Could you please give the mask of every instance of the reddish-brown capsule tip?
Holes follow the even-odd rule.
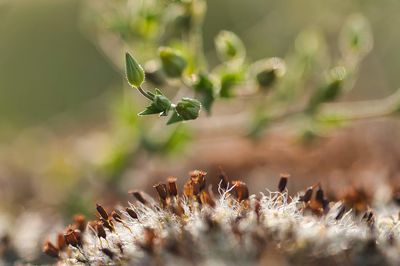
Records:
[[[261,215],[261,204],[259,199],[256,199],[255,203],[254,204],[254,210],[256,214],[257,218],[258,223],[259,222]]]
[[[100,238],[102,238],[106,239],[106,232],[103,226],[102,222],[98,221],[96,225],[97,236]]]
[[[339,209],[339,210],[335,218],[336,220],[340,220],[342,218],[346,211],[346,207],[343,203]]]
[[[322,204],[324,199],[324,190],[323,192],[322,188],[320,184],[318,187],[318,190],[316,192],[315,198],[318,202]]]
[[[365,221],[371,229],[373,228],[375,221],[374,215],[372,211],[370,210],[366,212],[365,213],[362,218],[362,221]]]
[[[144,198],[141,191],[134,190],[130,190],[129,193],[130,194],[135,197],[135,199],[142,203],[142,204],[146,205],[147,203],[147,202]]]
[[[249,191],[247,186],[244,182],[240,181],[233,181],[234,189],[235,194],[239,202],[243,200],[245,200],[249,198]]]
[[[66,244],[65,239],[63,234],[58,234],[57,237],[57,245],[59,250],[63,250],[66,246]]]
[[[98,212],[103,219],[107,220],[109,216],[108,215],[108,214],[102,206],[98,204],[96,204],[96,208]]]
[[[160,184],[157,184],[153,186],[156,190],[159,196],[162,201],[165,201],[168,195],[167,187],[166,184],[158,183]]]
[[[138,217],[135,211],[130,208],[126,208],[126,211],[131,218],[135,219],[139,218]]]
[[[101,251],[112,260],[113,259],[115,255],[114,252],[113,253],[110,249],[106,248],[102,248]]]
[[[306,203],[310,201],[312,196],[313,191],[313,187],[309,187],[304,194],[305,195],[300,196],[299,200],[304,202]]]
[[[75,247],[82,246],[82,243],[81,236],[80,232],[76,230],[68,229],[66,233],[64,235],[65,243],[68,245],[74,246]]]
[[[216,204],[211,193],[206,191],[207,190],[205,190],[201,192],[200,196],[200,200],[202,204],[206,204],[212,207],[215,207]]]
[[[207,173],[208,172],[197,170],[190,172],[191,178],[192,180],[196,179],[196,182],[194,182],[198,184],[198,186],[199,192],[205,189],[206,187],[206,180],[205,175],[206,177]]]
[[[177,186],[176,183],[177,179],[174,177],[170,177],[167,179],[168,185],[168,189],[170,196],[176,197],[178,194]]]
[[[122,221],[122,217],[115,211],[113,211],[111,215],[115,221],[119,222],[120,223],[124,222]]]
[[[73,219],[75,223],[77,230],[78,228],[81,232],[85,231],[86,227],[86,220],[84,215],[80,214],[75,214],[77,215],[74,215]]]
[[[112,223],[110,222],[112,221],[107,220],[102,219],[104,218],[100,218],[100,220],[103,226],[112,232],[114,231],[114,228]]]
[[[47,241],[46,241],[43,247],[43,252],[49,256],[54,258],[58,258],[59,256],[59,249],[52,244],[51,242]]]
[[[329,202],[324,196],[324,192],[320,184],[317,191],[316,190],[316,195],[315,197],[316,201],[320,203],[322,206],[324,210],[328,210],[327,209]]]
[[[283,192],[286,188],[288,180],[288,178],[291,176],[288,174],[281,174],[280,179],[278,184],[278,188],[279,192]]]
[[[365,212],[362,218],[362,220],[369,222],[373,217],[373,213],[372,211],[369,211]]]

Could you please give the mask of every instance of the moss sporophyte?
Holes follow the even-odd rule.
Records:
[[[225,173],[221,173],[216,195],[207,183],[206,172],[195,170],[190,173],[181,194],[178,190],[175,177],[168,177],[166,183],[161,182],[153,185],[159,199],[153,198],[142,191],[132,190],[128,192],[134,197],[127,207],[118,206],[114,209],[105,208],[99,204],[95,205],[99,217],[92,221],[85,221],[81,215],[75,216],[74,222],[58,235],[56,245],[47,240],[43,249],[46,254],[67,265],[85,264],[96,265],[196,265],[259,265],[265,261],[297,265],[320,265],[325,263],[345,265],[363,265],[371,260],[377,265],[398,265],[400,258],[398,251],[400,246],[399,205],[396,199],[397,191],[393,191],[392,201],[381,202],[366,195],[364,191],[357,189],[349,190],[341,200],[331,201],[326,197],[321,184],[316,184],[290,197],[287,187],[289,174],[281,174],[276,191],[266,190],[257,194],[251,194],[246,184],[239,180],[230,181]]]

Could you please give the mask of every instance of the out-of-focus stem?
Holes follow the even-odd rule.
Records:
[[[388,97],[382,99],[365,101],[332,103],[326,103],[322,104],[317,114],[315,114],[315,118],[319,120],[325,116],[334,115],[337,120],[344,121],[350,121],[370,119],[388,116],[396,112],[400,107],[400,89]],[[249,111],[245,111],[232,115],[216,116],[205,119],[200,119],[194,126],[196,127],[196,131],[208,131],[223,129],[225,130],[223,131],[232,130],[239,132],[247,123],[251,114]],[[307,109],[307,105],[303,104],[304,105],[293,106],[293,108],[283,110],[276,109],[269,114],[270,123],[277,123],[284,122],[296,115],[304,113]]]
[[[333,115],[337,116],[338,120],[346,121],[353,120],[369,119],[381,117],[391,115],[399,109],[400,103],[400,89],[391,95],[385,98],[376,100],[361,101],[357,102],[345,102],[330,104],[324,104],[321,109],[317,117],[321,117],[329,115]]]

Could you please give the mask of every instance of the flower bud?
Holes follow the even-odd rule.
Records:
[[[215,39],[215,44],[218,56],[222,61],[226,61],[236,59],[244,59],[245,55],[245,49],[243,43],[237,35],[232,32],[226,31],[221,31],[217,36]]]
[[[128,53],[126,53],[126,73],[127,79],[129,83],[132,87],[137,88],[141,86],[144,81],[145,76],[144,71],[140,64]]]
[[[349,17],[341,31],[340,38],[339,37],[341,51],[345,56],[358,57],[362,57],[368,53],[369,53],[373,46],[373,38],[370,26],[366,18],[359,14],[354,14]]]
[[[159,49],[159,56],[161,60],[162,66],[164,71],[167,75],[168,76],[172,78],[176,78],[181,76],[187,65],[187,61],[186,60],[180,52],[171,48],[167,47],[162,47],[160,48]]]
[[[178,103],[176,107],[176,111],[180,117],[181,117],[185,120],[191,120],[196,119],[199,115],[200,110],[201,106],[201,103],[197,100],[189,98],[182,98]]]
[[[331,101],[337,98],[342,90],[343,83],[346,77],[346,68],[342,67],[334,67],[329,73],[326,81],[315,93],[311,98],[309,103],[309,107],[312,111],[316,109],[320,103]]]
[[[266,89],[272,86],[278,78],[280,78],[284,75],[286,71],[286,67],[284,62],[282,59],[275,57],[257,62],[253,65],[253,70],[257,84],[262,88]]]

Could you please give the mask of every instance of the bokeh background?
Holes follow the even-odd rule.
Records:
[[[128,197],[125,192],[133,186],[151,192],[152,183],[173,174],[183,181],[189,170],[198,168],[209,172],[210,179],[215,180],[220,166],[233,178],[244,178],[253,192],[261,187],[274,187],[280,172],[289,172],[292,176],[289,189],[299,189],[320,180],[329,188],[358,182],[373,188],[376,183],[396,182],[398,178],[400,147],[398,143],[400,129],[397,117],[355,122],[334,130],[330,134],[305,144],[297,139],[294,132],[277,129],[255,141],[218,126],[197,132],[196,121],[179,127],[169,135],[161,136],[161,143],[143,134],[151,131],[146,118],[137,118],[136,114],[143,103],[135,101],[136,95],[126,84],[123,71],[118,65],[125,55],[116,48],[112,51],[115,56],[104,50],[91,22],[96,13],[90,10],[86,0],[0,0],[0,205],[1,235],[6,236],[19,233],[12,241],[17,250],[6,254],[13,258],[22,256],[27,260],[37,259],[42,235],[68,222],[69,217],[77,212],[92,216],[94,203],[113,204]],[[212,66],[217,63],[213,39],[220,30],[228,29],[238,34],[246,44],[248,57],[254,60],[265,57],[277,56],[284,57],[292,48],[297,35],[304,29],[315,29],[325,38],[329,54],[333,57],[338,54],[338,38],[341,27],[350,14],[362,13],[370,23],[374,39],[374,48],[362,63],[354,89],[341,100],[363,100],[384,98],[395,91],[400,84],[398,72],[400,68],[400,34],[398,33],[400,2],[393,0],[324,1],[312,0],[297,1],[247,0],[210,0],[204,26],[204,47],[207,58]],[[164,127],[165,120],[149,119],[156,128]],[[200,125],[207,124],[207,118],[201,118]]]

